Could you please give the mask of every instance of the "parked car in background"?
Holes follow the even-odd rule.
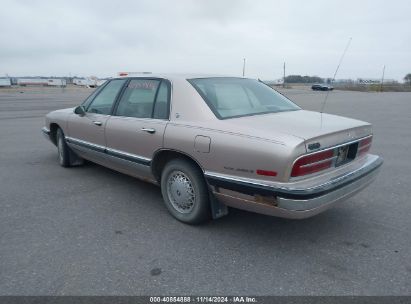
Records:
[[[311,89],[313,90],[328,91],[330,90],[331,92],[334,88],[332,86],[325,84],[316,84],[312,85]]]
[[[306,218],[319,213],[360,191],[373,181],[383,162],[381,157],[369,153],[372,139],[372,129],[369,123],[333,115],[303,110],[284,96],[257,80],[237,77],[178,75],[144,75],[111,79],[97,89],[78,107],[54,111],[47,114],[43,134],[57,146],[59,163],[64,167],[81,165],[85,159],[142,179],[160,186],[166,207],[173,216],[182,222],[196,224],[226,214],[229,206],[259,213],[288,218]]]

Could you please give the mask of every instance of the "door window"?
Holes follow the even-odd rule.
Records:
[[[107,115],[111,114],[112,106],[124,83],[125,83],[126,79],[117,79],[109,82],[102,90],[94,99],[91,103],[87,109],[87,112]]]
[[[101,92],[105,85],[104,83],[103,85],[94,90],[94,92],[87,97],[83,102],[81,105],[85,108],[87,109],[88,107],[95,97],[96,96]]]
[[[162,81],[159,89],[154,107],[153,118],[160,119],[168,119],[169,113],[169,108],[168,104],[169,96],[170,92],[169,87],[166,81]]]
[[[168,98],[169,94],[168,85],[163,81],[155,79],[132,79],[129,83],[117,107],[116,115],[121,116],[141,118],[168,118]]]

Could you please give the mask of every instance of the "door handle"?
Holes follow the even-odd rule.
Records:
[[[101,126],[102,124],[102,122],[98,121],[93,121],[93,125],[94,124],[98,126]]]
[[[140,130],[151,134],[153,134],[157,131],[155,129],[151,128],[144,128],[144,127]]]

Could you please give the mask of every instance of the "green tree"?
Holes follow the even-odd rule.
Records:
[[[411,86],[411,73],[408,73],[404,78],[404,80],[410,84]]]

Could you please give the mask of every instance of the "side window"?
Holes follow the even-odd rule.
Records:
[[[169,110],[168,102],[170,93],[169,86],[166,81],[162,81],[158,92],[156,101],[154,107],[153,118],[160,119],[168,119],[169,113],[168,114]]]
[[[81,105],[85,108],[87,109],[90,104],[96,95],[98,95],[100,91],[104,88],[105,85],[102,85],[102,86],[94,90],[94,92],[87,97],[83,102]]]
[[[108,115],[111,113],[111,109],[114,102],[117,96],[126,80],[127,79],[118,79],[110,81],[94,99],[87,109],[87,112]]]
[[[159,84],[160,84],[160,80],[141,79],[132,79],[129,83],[118,105],[116,113],[117,116],[121,116],[141,118],[150,118],[152,117],[154,102]]]

